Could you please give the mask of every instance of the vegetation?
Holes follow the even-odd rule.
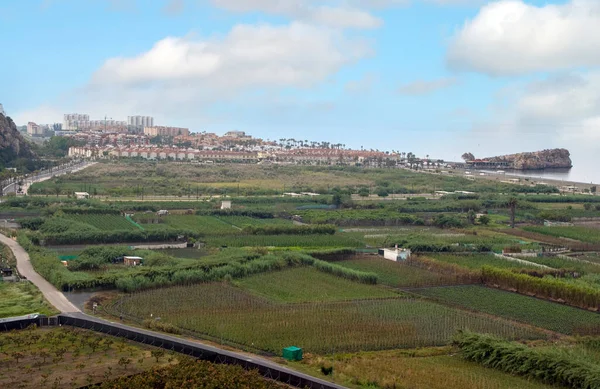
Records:
[[[0,281],[0,294],[2,297],[0,300],[0,318],[26,315],[33,313],[38,313],[46,315],[54,315],[56,311],[44,298],[40,292],[34,285],[27,281],[17,282],[4,282]]]
[[[248,277],[235,281],[235,285],[250,291],[254,294],[278,302],[296,303],[303,302],[336,301],[363,299],[388,298],[398,296],[391,291],[368,285],[356,284],[349,280],[337,277],[306,267],[287,269],[272,273],[264,273]],[[310,288],[305,287],[310,284]]]
[[[600,243],[600,234],[598,230],[582,227],[530,227],[524,227],[523,230],[551,236],[561,238],[561,237],[578,240],[590,243]]]
[[[0,378],[0,387],[8,388],[79,387],[95,384],[118,377],[138,374],[155,366],[159,367],[178,362],[179,357],[172,355],[161,357],[158,361],[151,355],[154,348],[129,342],[122,339],[67,327],[57,327],[45,329],[31,327],[25,330],[4,333],[0,338],[0,349],[3,354],[2,371]]]
[[[554,331],[570,335],[580,333],[596,333],[600,328],[600,315],[595,313],[568,306],[514,293],[492,289],[474,285],[470,286],[463,286],[420,289],[413,292],[446,303],[462,307],[466,309],[475,310],[517,321]]]
[[[311,353],[323,353],[400,348],[446,344],[458,328],[493,333],[509,338],[544,338],[540,332],[510,323],[502,319],[483,316],[446,307],[426,301],[409,298],[292,304],[273,303],[223,283],[212,283],[191,286],[152,290],[133,294],[114,307],[124,314],[142,320],[149,317],[151,313],[159,316],[165,321],[213,340],[231,342],[243,347],[251,347],[278,354],[282,348],[294,344]]]
[[[455,356],[453,350],[447,346],[442,348],[424,348],[404,350],[391,350],[350,354],[337,354],[333,356],[316,356],[308,355],[302,362],[294,363],[292,367],[302,370],[309,374],[313,374],[323,367],[331,367],[333,374],[329,376],[337,383],[350,388],[401,388],[424,389],[461,389],[465,388],[474,389],[549,389],[554,387],[516,376],[493,370]]]
[[[157,367],[152,370],[126,377],[119,378],[105,382],[96,387],[100,389],[142,389],[169,388],[228,388],[251,389],[283,389],[289,387],[264,378],[256,371],[247,371],[236,365],[217,364],[206,361],[197,361],[190,358],[182,358],[177,364],[164,367]]]
[[[460,350],[461,356],[467,360],[479,363],[484,366],[500,370],[513,375],[518,375],[537,380],[552,385],[560,385],[571,388],[593,389],[600,386],[600,367],[588,361],[567,356],[558,350],[544,350],[532,348],[521,344],[511,342],[491,336],[463,332],[454,337],[454,342]]]

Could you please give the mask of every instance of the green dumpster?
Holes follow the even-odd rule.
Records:
[[[302,349],[294,346],[292,346],[283,349],[283,358],[290,361],[298,361],[302,360]]]

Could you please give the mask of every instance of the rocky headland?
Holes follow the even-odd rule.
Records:
[[[527,152],[494,157],[485,158],[486,161],[493,162],[504,162],[509,163],[510,168],[518,170],[539,170],[553,168],[572,168],[572,163],[568,149],[558,148],[560,149],[552,149],[535,152]]]

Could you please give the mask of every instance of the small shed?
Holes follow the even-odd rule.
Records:
[[[222,201],[221,206],[221,208],[222,210],[227,209],[231,209],[232,207],[232,202],[230,201]]]
[[[383,257],[386,259],[393,261],[403,261],[408,259],[411,255],[411,250],[409,249],[397,248],[392,249],[384,248],[383,251]],[[381,250],[379,252],[381,255]]]
[[[143,258],[135,256],[124,256],[123,259],[124,261],[124,265],[129,266],[138,266],[142,264]]]
[[[169,215],[169,211],[167,210],[160,210],[157,212],[157,216],[165,216]]]
[[[302,360],[303,356],[302,353],[303,355],[302,349],[295,346],[291,346],[283,349],[283,358],[289,361],[298,361]]]
[[[89,199],[89,193],[85,192],[75,192],[75,195],[76,199]]]
[[[13,270],[10,268],[4,268],[0,270],[3,277],[11,277],[13,274]]]

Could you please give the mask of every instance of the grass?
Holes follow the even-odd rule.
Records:
[[[84,215],[72,214],[74,215],[66,215],[65,218],[76,222],[90,225],[99,230],[106,231],[136,230],[138,229],[137,227],[125,219],[124,217],[116,215],[100,215],[96,214]]]
[[[320,375],[324,379],[330,379],[339,384],[352,388],[396,388],[429,389],[549,389],[554,387],[531,381],[483,367],[475,363],[465,361],[453,355],[451,348],[424,348],[426,349],[365,352],[353,354],[339,354],[334,357],[308,356],[301,362],[292,363],[292,367],[313,375]],[[321,366],[333,366],[333,376],[324,376],[321,372]]]
[[[544,338],[540,332],[497,318],[492,318],[447,307],[419,299],[403,298],[338,302],[329,302],[294,304],[279,304],[257,297],[242,289],[223,283],[213,283],[153,290],[133,294],[116,305],[116,309],[139,319],[147,319],[151,313],[164,321],[217,341],[221,340],[278,354],[284,346],[296,345],[311,353],[324,353],[418,347],[447,344],[458,329],[464,329],[495,334],[509,338]]]
[[[542,234],[560,238],[565,238],[577,240],[589,243],[600,243],[600,233],[598,229],[575,226],[569,227],[550,227],[533,226],[529,227],[524,227],[523,230]]]
[[[0,314],[0,318],[19,316],[36,313],[51,315],[58,313],[44,298],[40,291],[34,285],[29,282],[0,282]]]
[[[457,283],[456,277],[405,265],[399,262],[393,262],[378,256],[364,256],[354,259],[337,262],[337,264],[356,270],[376,273],[379,278],[379,283],[389,286],[398,288],[407,287],[417,287],[443,285],[452,285]]]
[[[600,314],[560,304],[542,300],[514,293],[474,285],[472,286],[463,286],[421,289],[414,292],[443,302],[525,323],[549,330],[566,334],[575,334],[579,329],[592,327],[600,329]]]
[[[473,269],[480,269],[484,266],[492,266],[498,268],[505,268],[509,269],[522,268],[531,268],[538,269],[540,268],[533,265],[528,265],[503,259],[490,254],[471,254],[463,255],[441,254],[429,254],[426,256],[436,260],[448,263],[456,264],[462,267]]]
[[[277,302],[290,303],[350,300],[357,299],[395,298],[397,294],[383,288],[370,285],[360,284],[321,272],[313,268],[303,267],[256,275],[235,281],[235,285],[239,286],[258,296]]]
[[[83,330],[79,330],[67,327],[56,328],[30,329],[8,333],[2,336],[2,350],[5,357],[2,361],[2,374],[0,374],[0,387],[7,388],[76,387],[81,387],[118,377],[139,373],[157,366],[167,366],[171,357],[168,353],[157,361],[150,353],[155,349],[148,346],[142,346],[120,339]],[[172,362],[178,361],[174,356]]]

